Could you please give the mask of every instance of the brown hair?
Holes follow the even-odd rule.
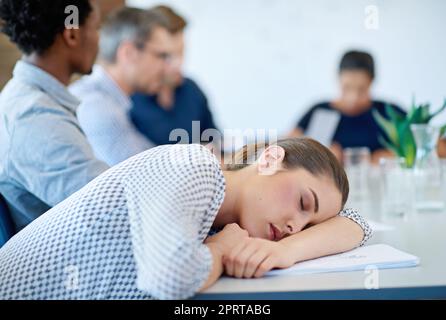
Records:
[[[283,164],[286,169],[293,169],[302,168],[317,176],[325,175],[332,178],[337,188],[342,193],[342,206],[343,208],[348,198],[349,190],[349,182],[345,170],[330,150],[315,140],[307,138],[289,138],[280,140],[273,144],[263,143],[246,145],[232,156],[232,164],[226,165],[226,170],[233,171],[239,170],[244,168],[255,161],[260,155],[262,151],[270,145],[276,145],[281,147],[285,150],[285,154]]]
[[[169,26],[168,29],[170,33],[175,34],[182,31],[186,28],[187,24],[187,21],[170,7],[164,5],[160,5],[153,8],[153,9],[161,14],[165,17],[166,17],[169,22]]]

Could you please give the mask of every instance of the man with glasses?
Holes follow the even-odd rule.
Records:
[[[197,83],[188,76],[184,75],[183,64],[186,47],[185,34],[188,23],[185,18],[170,7],[161,5],[154,8],[169,20],[169,29],[173,39],[173,53],[169,66],[166,70],[162,87],[154,94],[147,94],[139,93],[132,96],[133,107],[130,112],[130,116],[137,129],[155,144],[160,145],[177,143],[177,136],[171,135],[177,128],[187,132],[189,137],[193,137],[192,143],[206,143],[206,132],[218,130],[206,95]],[[200,134],[198,142],[195,132]],[[198,129],[195,123],[199,124]]]
[[[168,65],[172,49],[172,39],[168,30],[166,18],[152,10],[145,10],[134,8],[123,8],[109,16],[102,28],[99,45],[99,63],[94,67],[92,75],[84,77],[70,87],[71,92],[81,100],[81,104],[78,109],[77,116],[81,126],[94,150],[97,157],[112,166],[138,153],[150,148],[155,145],[137,130],[132,123],[128,114],[132,104],[130,96],[137,92],[156,92],[162,84],[162,77]]]

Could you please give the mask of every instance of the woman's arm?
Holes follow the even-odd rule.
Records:
[[[350,250],[360,245],[364,238],[364,232],[360,225],[347,217],[337,216],[324,222],[311,227],[281,240],[282,244],[284,244],[288,255],[294,263],[319,257],[344,252]]]
[[[223,262],[224,256],[229,254],[234,246],[235,247],[238,243],[243,242],[248,238],[248,232],[240,228],[237,224],[233,223],[225,226],[222,231],[214,235],[209,237],[205,240],[205,244],[211,252],[212,256],[212,265],[211,270],[207,279],[203,286],[199,290],[200,292],[206,289],[212,285],[222,274],[224,270],[223,266]]]
[[[444,138],[439,139],[438,144],[437,151],[440,158],[446,158],[446,137],[442,137]]]
[[[350,209],[345,209],[337,216],[300,232],[285,238],[277,242],[261,239],[256,239],[250,238],[240,243],[233,249],[229,255],[224,257],[225,272],[229,275],[240,278],[261,277],[267,272],[274,268],[287,268],[298,262],[333,254],[344,252],[364,244],[370,237],[372,232],[366,221],[354,210]]]
[[[206,281],[203,285],[199,290],[199,292],[200,292],[208,288],[212,285],[219,279],[223,272],[224,271],[223,266],[223,254],[224,254],[223,250],[221,246],[215,243],[208,243],[210,244],[206,244],[210,251],[212,255],[212,261],[213,261],[211,270],[208,277]]]

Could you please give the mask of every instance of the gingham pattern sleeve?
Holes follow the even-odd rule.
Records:
[[[355,222],[363,229],[364,235],[362,240],[359,246],[363,246],[371,237],[373,232],[371,228],[365,219],[359,214],[357,210],[350,208],[349,208],[342,210],[339,214],[339,216],[345,217],[350,219]]]
[[[125,195],[128,207],[133,253],[136,264],[138,288],[159,299],[184,299],[193,296],[203,286],[209,275],[212,265],[212,255],[203,242],[213,222],[224,197],[224,178],[217,160],[210,152],[200,145],[186,147],[179,145],[172,146],[160,156],[148,161],[144,169],[136,175],[130,176],[125,180]]]

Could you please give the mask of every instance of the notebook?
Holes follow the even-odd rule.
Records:
[[[379,269],[402,268],[413,267],[419,265],[419,258],[415,256],[399,250],[385,244],[376,244],[362,247],[343,253],[310,260],[298,263],[289,268],[272,270],[265,275],[270,276],[274,276],[290,274],[304,274],[353,271],[359,271],[364,270],[368,267],[374,266]]]
[[[313,114],[307,129],[305,132],[305,135],[314,139],[318,141],[322,144],[328,147],[331,145],[334,136],[336,131],[341,117],[339,113],[335,111],[331,110],[326,110],[322,109],[320,110],[316,110]]]

